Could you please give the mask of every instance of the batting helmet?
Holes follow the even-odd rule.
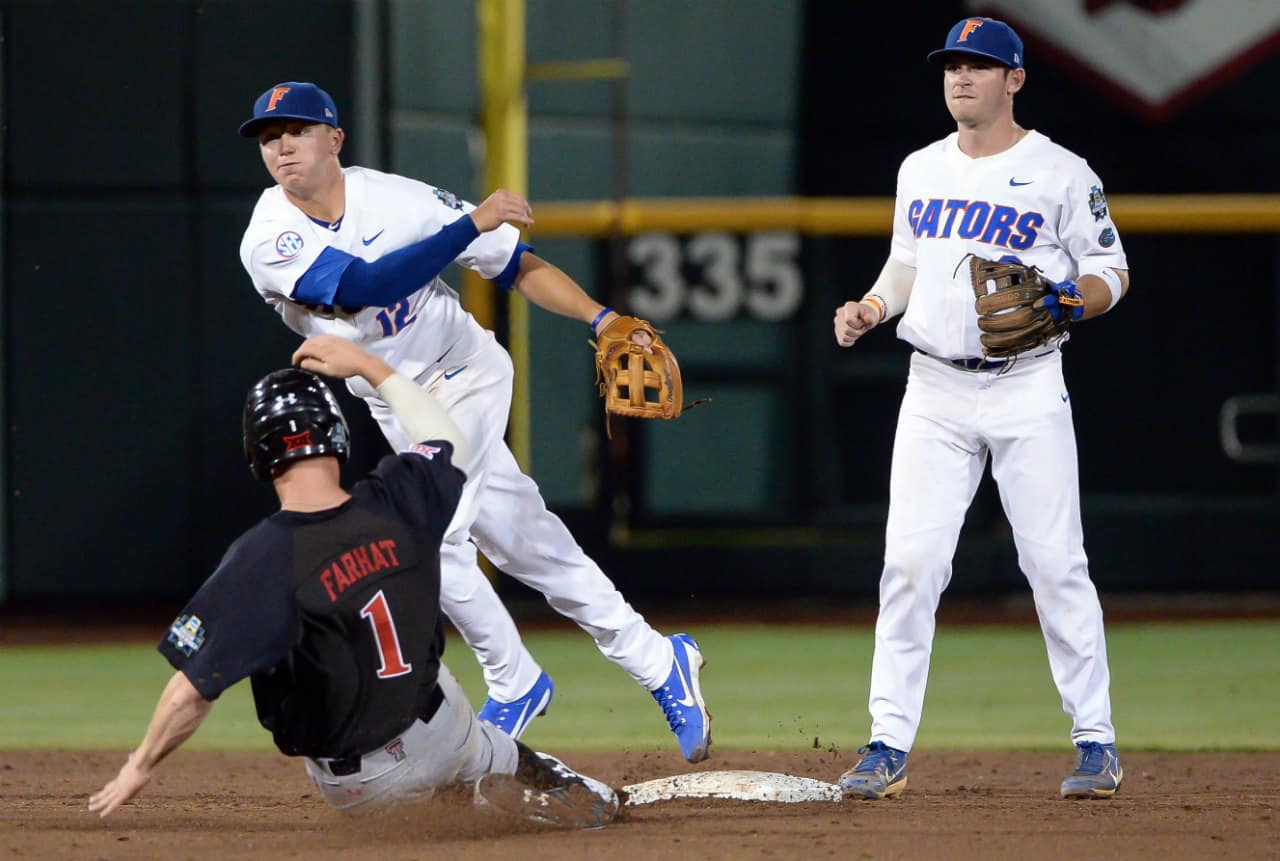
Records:
[[[288,368],[269,373],[251,389],[245,404],[242,423],[245,454],[252,473],[258,480],[270,480],[274,468],[294,460],[331,454],[344,463],[349,455],[349,436],[347,423],[335,398],[328,386],[315,374],[296,368]]]

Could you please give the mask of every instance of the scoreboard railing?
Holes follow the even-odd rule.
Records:
[[[605,237],[659,231],[686,233],[709,231],[750,232],[790,230],[806,235],[887,236],[891,229],[893,199],[885,197],[815,198],[785,197],[770,198],[629,199],[624,201],[536,202],[533,235],[540,237]],[[1107,198],[1114,218],[1123,233],[1180,234],[1280,232],[1280,194],[1225,195],[1118,195]]]

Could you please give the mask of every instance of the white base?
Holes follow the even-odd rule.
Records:
[[[722,798],[751,801],[794,803],[821,801],[838,802],[843,797],[839,786],[814,779],[761,771],[707,771],[661,778],[623,787],[627,807],[680,798]]]

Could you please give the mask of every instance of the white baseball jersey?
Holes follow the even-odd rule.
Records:
[[[275,186],[262,193],[242,241],[240,257],[258,292],[298,335],[333,334],[360,344],[433,393],[472,445],[463,496],[441,547],[441,607],[480,660],[491,697],[509,703],[528,692],[542,673],[494,589],[477,564],[477,545],[496,566],[544,595],[549,604],[592,635],[601,651],[651,692],[669,675],[673,659],[672,645],[637,613],[545,504],[534,481],[522,473],[504,440],[512,389],[512,364],[507,352],[463,308],[456,293],[437,277],[389,308],[365,308],[352,312],[294,301],[296,284],[328,247],[370,261],[431,236],[475,208],[446,191],[412,179],[359,167],[345,167],[345,212],[334,230],[309,218]],[[474,239],[455,261],[492,280],[506,273],[519,247],[519,231],[507,224]],[[410,444],[391,411],[361,377],[351,377],[347,384],[353,394],[365,400],[393,450],[402,451]]]
[[[470,343],[486,335],[460,303],[457,294],[439,276],[389,308],[365,308],[349,313],[340,308],[309,306],[293,300],[295,285],[328,246],[368,261],[433,235],[476,207],[448,192],[413,179],[360,167],[344,167],[345,211],[335,230],[314,221],[289,201],[279,185],[263,191],[241,243],[240,258],[260,295],[278,311],[288,327],[303,337],[331,333],[355,342],[421,383],[453,347],[464,356],[475,348]],[[521,236],[515,228],[507,224],[477,237],[455,261],[489,279],[499,276],[509,264]],[[371,397],[357,377],[348,386],[358,396]]]
[[[938,600],[952,578],[952,562],[961,528],[989,460],[1017,549],[1018,564],[1032,588],[1052,672],[1065,712],[1072,717],[1072,742],[1114,743],[1102,613],[1084,551],[1071,399],[1062,374],[1062,355],[1054,348],[997,368],[966,369],[946,360],[983,356],[966,255],[997,259],[1012,255],[1057,282],[1107,268],[1128,269],[1099,179],[1081,159],[1034,131],[1006,151],[983,158],[969,158],[958,149],[956,133],[908,156],[900,168],[891,257],[918,270],[898,335],[928,355],[913,354],[893,445],[886,541],[869,701],[873,739],[900,750],[911,750],[921,720]]]
[[[1100,180],[1084,160],[1034,130],[1002,153],[974,159],[960,151],[957,132],[906,157],[899,172],[890,257],[918,270],[907,307],[898,327],[898,336],[926,353],[949,359],[983,356],[966,255],[973,254],[993,260],[1010,256],[1041,269],[1055,283],[1104,268],[1128,269],[1124,251],[1109,212]]]

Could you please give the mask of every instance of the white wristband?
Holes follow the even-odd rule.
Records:
[[[1120,276],[1112,267],[1098,267],[1097,269],[1083,270],[1079,273],[1080,277],[1087,275],[1092,275],[1101,279],[1106,284],[1111,295],[1111,300],[1104,313],[1113,309],[1120,299],[1123,291]]]

